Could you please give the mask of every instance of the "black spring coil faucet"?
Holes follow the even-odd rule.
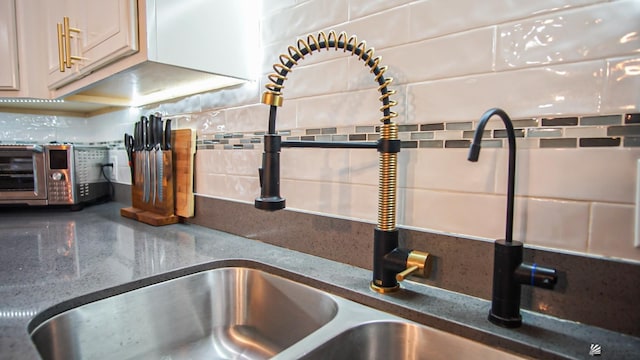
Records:
[[[492,300],[491,310],[488,318],[492,323],[509,328],[521,327],[522,321],[520,313],[520,307],[521,285],[529,285],[549,289],[553,289],[557,281],[557,274],[555,269],[542,267],[535,264],[527,264],[523,262],[523,243],[512,240],[514,215],[516,157],[516,140],[512,121],[504,110],[497,108],[493,108],[484,113],[479,122],[469,151],[468,160],[474,162],[478,161],[484,129],[489,119],[495,115],[499,116],[504,123],[506,129],[509,149],[508,168],[507,209],[505,239],[494,241],[494,262]]]

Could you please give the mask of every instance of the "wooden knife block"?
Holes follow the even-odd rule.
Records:
[[[193,216],[193,155],[195,151],[195,131],[188,129],[172,130],[172,150],[163,150],[163,175],[162,180],[163,198],[161,202],[157,197],[154,205],[152,195],[154,190],[150,191],[150,198],[149,202],[144,202],[144,186],[142,181],[137,181],[131,187],[132,207],[121,208],[121,216],[131,218],[155,226],[177,223],[180,216],[189,217]],[[137,164],[136,157],[144,157],[144,152],[133,152],[132,164]],[[143,168],[135,169],[134,179],[142,179]]]

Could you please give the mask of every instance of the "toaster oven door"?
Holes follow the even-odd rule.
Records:
[[[45,155],[42,146],[36,145],[4,145],[0,147],[0,204],[12,204],[47,205],[47,191],[45,169]]]

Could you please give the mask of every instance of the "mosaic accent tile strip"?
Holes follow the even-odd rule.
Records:
[[[527,148],[582,148],[605,147],[640,147],[640,113],[632,114],[616,114],[599,116],[549,117],[517,119],[513,120],[515,133],[519,142]],[[402,141],[402,148],[446,149],[451,148],[464,148],[469,146],[474,135],[477,125],[477,121],[398,125],[399,137]],[[278,131],[285,141],[377,141],[380,136],[380,125],[336,127],[287,130]],[[197,140],[197,149],[256,149],[255,145],[261,143],[265,132],[208,134]],[[491,147],[506,147],[506,131],[500,121],[492,121],[487,124],[484,134],[482,146]]]
[[[566,118],[543,118],[542,121],[542,126],[574,126],[578,125],[578,118],[576,117],[570,117]]]
[[[625,114],[624,116],[624,120],[625,124],[636,124],[640,123],[640,114]]]

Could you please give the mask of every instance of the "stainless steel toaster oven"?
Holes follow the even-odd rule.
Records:
[[[109,194],[109,184],[102,174],[102,168],[109,160],[108,148],[101,146],[78,146],[71,144],[17,144],[13,145],[0,145],[0,204],[49,205],[75,205],[92,201],[105,196]]]

